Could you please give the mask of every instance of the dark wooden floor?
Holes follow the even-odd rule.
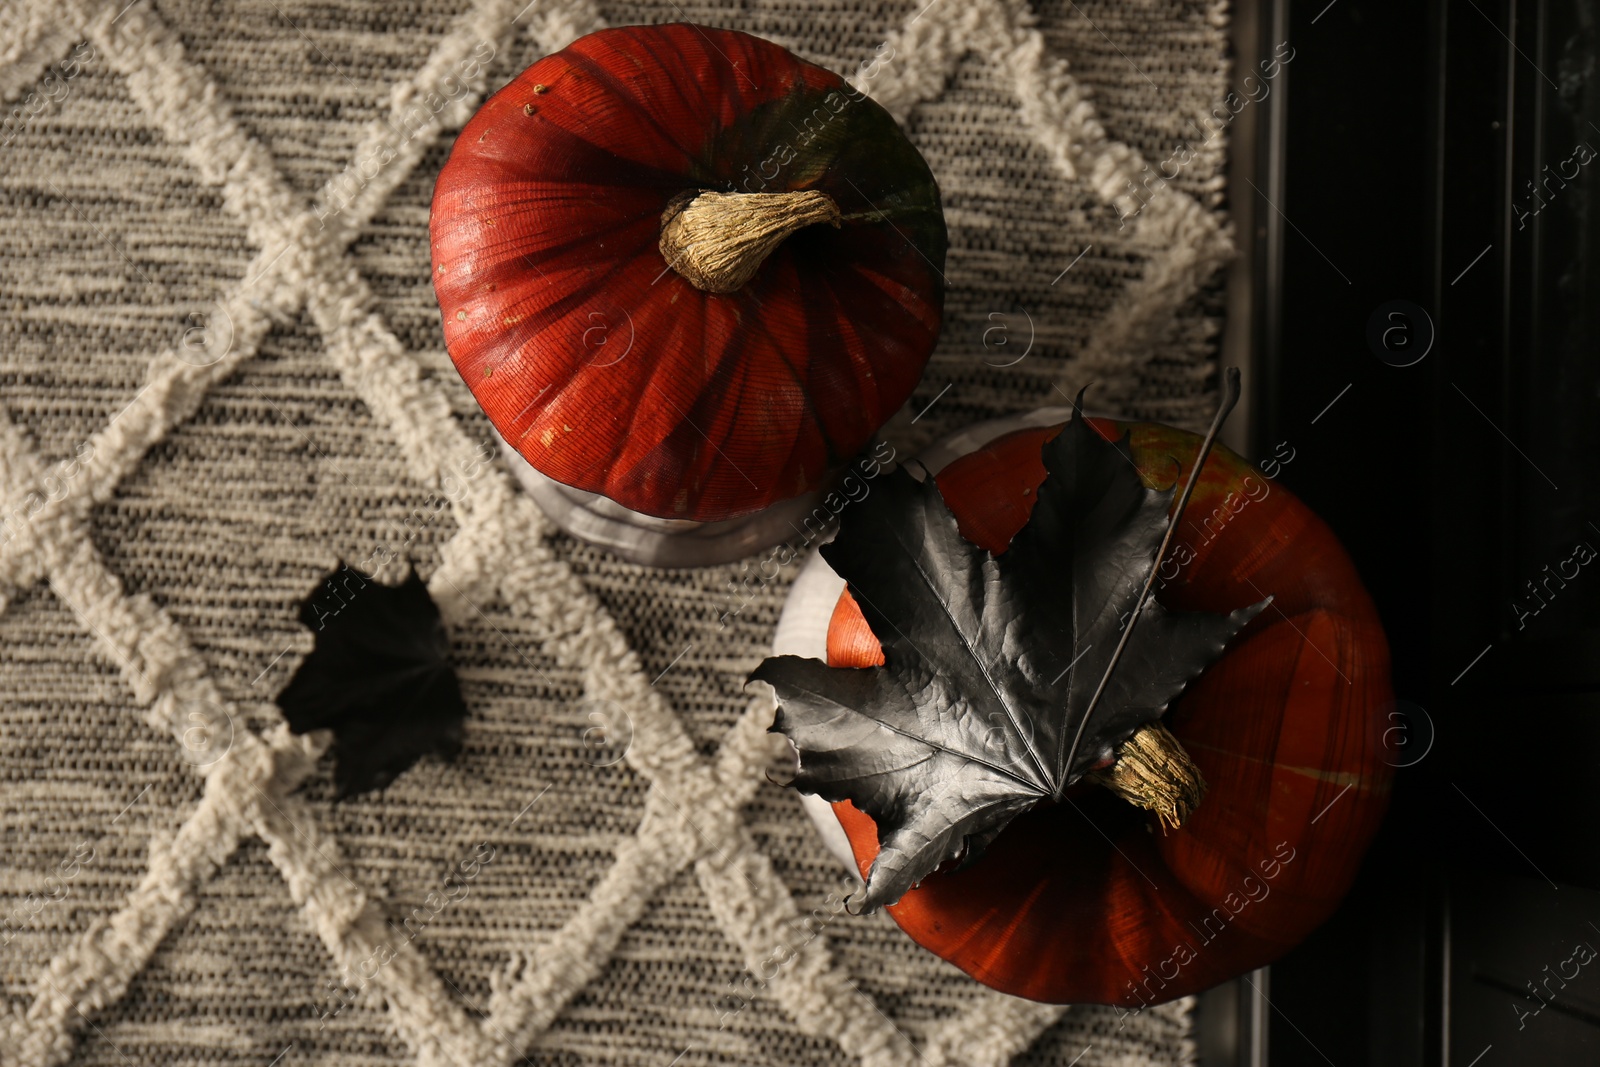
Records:
[[[1390,815],[1344,908],[1260,982],[1270,1065],[1482,1067],[1600,1063],[1600,962],[1586,963],[1600,942],[1600,568],[1586,560],[1600,545],[1600,219],[1596,199],[1600,122],[1595,3],[1576,0],[1315,0],[1305,5],[1244,5],[1260,41],[1290,40],[1296,55],[1248,159],[1251,233],[1253,415],[1251,442],[1259,458],[1288,440],[1298,457],[1281,478],[1339,531],[1380,606],[1395,657],[1396,725],[1408,741]],[[1200,1024],[1214,1036],[1229,1027],[1248,1037],[1252,992],[1239,986],[1210,998]]]

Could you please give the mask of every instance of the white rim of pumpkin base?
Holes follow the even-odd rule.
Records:
[[[776,502],[757,512],[727,520],[711,522],[661,518],[634,511],[605,496],[566,485],[538,471],[491,427],[509,469],[543,513],[559,528],[579,540],[602,547],[631,562],[662,568],[695,568],[731,563],[799,536],[802,521],[820,506],[832,483],[802,496]]]
[[[834,608],[846,584],[814,549],[794,582],[775,629],[772,650],[773,656],[792,655],[826,661],[827,634]],[[1063,424],[1073,416],[1072,407],[1055,406],[972,424],[932,444],[914,458],[933,476],[954,460],[981,448],[1000,437],[1018,430]],[[815,827],[824,846],[858,882],[862,880],[847,837],[830,803],[815,795],[799,794],[800,803]],[[1087,417],[1126,420],[1122,417],[1088,411]]]

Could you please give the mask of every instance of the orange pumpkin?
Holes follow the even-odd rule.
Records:
[[[678,24],[616,27],[591,34],[536,62],[490,99],[464,127],[438,179],[429,219],[434,279],[450,358],[501,436],[543,475],[649,516],[703,522],[728,520],[819,489],[838,473],[911,394],[940,332],[947,236],[936,182],[925,161],[886,111],[833,73],[741,31]],[[708,248],[722,274],[698,258]]]
[[[1182,828],[1160,834],[1146,814],[1095,786],[1079,783],[1062,804],[1037,807],[1014,820],[977,861],[962,869],[937,871],[887,910],[915,941],[997,990],[1037,1000],[1142,1006],[1193,993],[1277,959],[1329,916],[1347,890],[1387,805],[1393,767],[1385,759],[1381,715],[1392,698],[1387,643],[1371,600],[1338,540],[1315,513],[1220,445],[1209,456],[1159,576],[1156,598],[1171,609],[1228,612],[1273,595],[1274,601],[1169,709],[1164,721],[1202,772],[1210,788]],[[936,480],[965,537],[998,555],[1026,522],[1045,472],[1039,450],[1060,426],[1013,432],[946,466]],[[1110,441],[1127,433],[1145,485],[1182,484],[1198,451],[1201,438],[1166,426],[1090,419],[1091,427]],[[879,644],[847,589],[834,610],[827,641],[829,666],[866,667],[884,662]],[[833,806],[864,876],[879,848],[873,819],[843,801]]]

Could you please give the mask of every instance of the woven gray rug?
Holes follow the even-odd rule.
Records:
[[[996,995],[911,944],[885,916],[841,916],[829,895],[849,888],[789,792],[768,784],[770,703],[741,684],[765,653],[796,565],[769,581],[759,562],[673,573],[631,566],[551,531],[498,462],[483,417],[447,362],[428,276],[427,205],[451,138],[481,99],[539,56],[601,25],[685,19],[757,32],[853,79],[902,120],[942,184],[951,232],[947,323],[921,388],[887,432],[901,454],[978,419],[1052,403],[1090,381],[1096,408],[1191,426],[1205,420],[1230,236],[1221,208],[1225,140],[1209,117],[1226,93],[1226,4],[1209,0],[954,0],[625,4],[590,1],[12,0],[0,16],[0,776],[0,1064],[57,1064],[940,1064],[1175,1065],[1194,1060],[1186,1001],[1120,1023],[1111,1009],[1045,1007]],[[382,793],[334,804],[325,738],[288,735],[272,700],[312,645],[295,605],[338,560],[377,567],[392,582],[413,562],[444,611],[471,716],[458,760],[425,760]]]

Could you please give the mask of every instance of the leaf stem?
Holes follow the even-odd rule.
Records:
[[[1205,436],[1157,551],[1152,561],[1143,587],[1121,636],[1079,724],[1062,770],[1059,793],[1063,794],[1070,780],[1070,771],[1088,723],[1112,676],[1145,605],[1149,600],[1159,568],[1198,480],[1201,471],[1225,420],[1241,396],[1240,373],[1236,367],[1225,370],[1223,394],[1219,407]],[[1082,410],[1074,412],[1076,418],[1083,418]]]

